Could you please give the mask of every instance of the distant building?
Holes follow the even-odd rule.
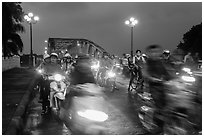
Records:
[[[110,57],[110,54],[105,51],[102,47],[91,41],[86,39],[66,38],[49,38],[48,41],[48,54],[54,52],[58,53],[59,57],[62,57],[65,52],[66,52],[70,53],[73,57],[80,53],[90,54],[88,55],[92,56],[93,55],[95,57],[102,56],[100,55],[104,54],[104,53],[109,55]]]

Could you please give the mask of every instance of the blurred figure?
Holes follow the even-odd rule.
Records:
[[[39,80],[40,86],[40,100],[44,99],[43,98],[43,97],[45,90],[45,86],[46,84],[44,79],[43,78],[43,74],[45,69],[46,71],[46,67],[50,64],[51,60],[50,59],[50,55],[48,54],[44,54],[43,59],[44,57],[43,61],[36,69],[41,75]]]
[[[199,59],[199,53],[197,51],[193,57],[194,62],[195,64],[195,68],[198,69],[199,61],[200,57]]]
[[[124,54],[123,53],[122,62],[121,60],[123,67],[123,72],[122,72],[124,76],[129,77],[129,73],[128,64],[128,55]]]
[[[192,58],[191,52],[188,52],[187,55],[184,56],[184,63],[186,67],[188,67],[193,68],[195,64],[194,63],[193,56]]]
[[[66,121],[65,123],[69,128],[72,132],[72,134],[78,134],[76,135],[87,134],[101,134],[106,130],[104,126],[103,127],[103,122],[107,120],[108,116],[105,112],[106,106],[107,106],[106,102],[103,98],[103,89],[100,87],[96,85],[96,82],[93,74],[91,70],[91,62],[89,56],[85,55],[86,54],[82,54],[80,55],[79,55],[73,71],[71,73],[71,84],[68,89],[69,91],[66,97],[66,99],[64,103],[64,113],[66,116],[64,120]],[[96,118],[98,114],[103,114],[103,116],[101,116],[96,119]]]
[[[181,71],[179,69],[181,68],[173,62],[177,62],[176,61],[171,55],[171,52],[168,50],[163,50],[163,53],[161,59],[165,67],[170,74],[175,76],[177,71]]]
[[[171,79],[171,77],[164,66],[160,58],[160,57],[162,53],[162,48],[158,45],[151,45],[146,48],[146,52],[147,52],[149,58],[147,60],[144,71],[144,77],[148,80],[149,88],[149,92],[150,92],[155,103],[156,109],[153,120],[160,128],[158,132],[163,132],[164,121],[158,118],[157,117],[157,116],[162,114],[161,112],[163,111],[166,105],[166,98],[164,85],[163,83]]]
[[[74,85],[88,83],[96,83],[95,78],[94,80],[94,76],[91,70],[91,64],[90,59],[87,55],[81,54],[83,55],[79,55],[75,65],[74,68],[73,73],[72,71],[70,75],[71,77],[71,85]]]
[[[62,67],[62,69],[67,73],[65,74],[69,75],[73,69],[73,61],[72,56],[68,53],[66,53],[63,58]]]
[[[170,56],[170,51],[168,50],[164,50],[162,56],[163,59],[165,60],[169,60]]]
[[[100,66],[98,75],[100,75],[97,77],[103,80],[102,83],[106,83],[105,82],[106,71],[110,69],[112,66],[112,62],[111,61],[105,53],[102,58],[100,60]]]

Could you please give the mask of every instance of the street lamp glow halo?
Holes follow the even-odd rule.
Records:
[[[134,22],[134,24],[138,24],[138,20],[134,20],[133,24]]]
[[[30,17],[33,17],[33,13],[29,12],[31,13],[28,13],[29,18]]]
[[[28,15],[25,15],[24,18],[26,20],[29,18]]]
[[[132,22],[134,22],[135,18],[133,17],[131,17],[130,20]]]
[[[38,15],[37,17],[36,15],[34,18],[35,21],[38,21],[39,19]]]
[[[131,24],[130,23],[129,20],[126,20],[125,23],[127,25]]]
[[[28,23],[30,20],[31,22],[31,18],[27,18]]]

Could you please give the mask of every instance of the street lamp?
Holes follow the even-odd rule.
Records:
[[[133,57],[133,29],[134,27],[138,22],[135,18],[131,17],[130,19],[125,21],[125,24],[129,26],[130,28],[131,26],[131,57]]]
[[[33,57],[32,42],[32,24],[38,23],[36,22],[39,21],[39,17],[38,16],[34,16],[33,13],[29,13],[25,15],[24,18],[25,19],[28,24],[29,22],[30,28],[30,66],[33,67]]]

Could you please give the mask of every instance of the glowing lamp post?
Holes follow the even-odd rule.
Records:
[[[135,18],[131,17],[130,19],[125,21],[125,24],[129,26],[130,28],[131,26],[131,57],[133,57],[133,29],[134,27],[138,22]]]
[[[29,22],[30,28],[30,67],[33,67],[33,57],[32,42],[32,24],[34,24],[38,22],[39,21],[39,17],[38,16],[34,16],[33,13],[29,13],[25,15],[24,18],[25,19],[28,24]]]

